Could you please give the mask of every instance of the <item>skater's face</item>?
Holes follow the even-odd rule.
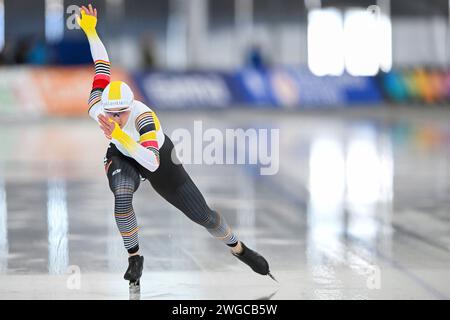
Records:
[[[110,111],[112,112],[105,112],[105,115],[110,119],[116,122],[117,122],[121,129],[127,123],[130,113],[130,111],[116,112]]]

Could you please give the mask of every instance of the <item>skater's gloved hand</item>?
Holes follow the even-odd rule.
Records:
[[[107,139],[111,140],[113,136],[113,132],[118,130],[121,131],[119,125],[114,121],[108,118],[104,115],[99,113],[98,118],[98,119],[100,127],[105,135]]]
[[[77,14],[76,20],[80,27],[81,27],[88,37],[91,36],[96,35],[97,15],[97,9],[93,8],[91,4],[90,3],[88,7],[82,6],[80,11],[81,13],[81,19]]]

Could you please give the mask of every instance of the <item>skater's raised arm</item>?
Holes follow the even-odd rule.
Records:
[[[89,115],[95,120],[97,120],[97,116],[101,111],[100,103],[103,90],[105,89],[110,82],[111,68],[109,58],[105,47],[98,35],[96,30],[97,20],[97,11],[90,3],[88,7],[82,6],[81,9],[81,18],[77,16],[77,22],[85,33],[89,42],[91,53],[95,66],[95,75],[93,81],[92,88],[88,102],[89,106]]]

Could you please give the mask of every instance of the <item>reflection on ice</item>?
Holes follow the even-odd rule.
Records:
[[[48,216],[48,244],[49,248],[48,259],[49,274],[62,274],[66,272],[68,265],[68,215],[66,197],[66,189],[64,181],[55,178],[48,181],[47,218]]]
[[[280,173],[273,176],[255,176],[251,170],[241,170],[233,166],[191,166],[187,168],[212,206],[224,214],[242,239],[268,258],[273,273],[280,282],[279,291],[273,295],[278,285],[269,278],[257,275],[230,255],[227,250],[160,197],[147,182],[143,182],[135,198],[135,208],[141,228],[142,252],[146,259],[141,299],[253,299],[257,298],[292,299],[342,298],[347,299],[439,299],[450,297],[449,276],[449,155],[450,127],[447,120],[450,111],[441,112],[432,118],[421,112],[400,128],[395,116],[383,117],[373,110],[377,117],[369,121],[357,114],[343,117],[339,114],[290,114],[283,116],[263,112],[221,116],[205,113],[201,118],[227,127],[251,127],[256,118],[283,129],[280,133]],[[26,137],[32,137],[31,149],[19,144],[0,145],[0,175],[0,298],[129,299],[128,283],[122,279],[128,259],[113,216],[113,199],[101,163],[107,142],[90,121],[27,123]],[[77,265],[82,272],[81,290],[70,290],[66,284],[70,248],[70,264]],[[194,122],[198,114],[165,113],[165,123],[186,126]],[[9,140],[23,135],[23,126],[3,126],[0,131]],[[409,119],[410,111],[397,113],[399,119]],[[241,289],[236,291],[236,282]]]
[[[337,241],[343,228],[342,212],[343,200],[345,189],[344,155],[343,154],[342,146],[337,140],[330,137],[324,138],[320,137],[312,143],[310,154],[309,169],[309,182],[310,200],[308,214],[308,258],[312,259],[311,263],[315,263],[317,258],[315,246],[325,243],[331,245]]]
[[[360,128],[353,130],[348,142],[346,160],[346,197],[347,209],[349,213],[349,234],[360,239],[371,242],[375,241],[377,237],[377,233],[381,231],[383,218],[381,208],[392,201],[393,176],[392,159],[392,154],[389,139],[379,139],[376,131],[371,127],[366,128]],[[384,213],[391,214],[385,210]]]
[[[239,202],[236,202],[237,220],[236,227],[244,231],[246,242],[253,245],[256,243],[255,230],[256,222],[255,199],[255,184],[254,180],[250,179],[246,176],[242,176],[239,180],[236,180],[236,186],[235,186],[238,191],[239,197]]]
[[[314,281],[321,284],[323,286],[327,287],[325,295],[329,297],[340,298],[339,282],[332,268],[324,264],[321,247],[327,247],[334,252],[338,251],[339,238],[344,227],[343,210],[343,200],[345,192],[345,166],[344,155],[341,143],[337,139],[331,137],[320,137],[313,141],[310,149],[309,170],[309,185],[310,199],[308,216],[307,262],[313,276]],[[324,293],[320,290],[315,290],[316,297],[320,299]],[[345,252],[339,252],[340,257]]]
[[[313,265],[320,257],[318,246],[325,245],[329,248],[334,246],[337,253],[341,237],[348,235],[358,238],[375,247],[379,233],[386,229],[386,223],[390,223],[391,207],[393,191],[393,162],[392,148],[389,139],[380,134],[372,127],[359,127],[350,130],[346,140],[330,136],[313,139],[310,150],[309,163],[309,184],[310,200],[308,214],[308,257]]]
[[[8,242],[7,233],[7,208],[6,193],[5,186],[4,182],[0,176],[0,273],[6,272],[7,268]]]

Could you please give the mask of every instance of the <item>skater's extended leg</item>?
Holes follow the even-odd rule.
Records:
[[[162,194],[167,200],[180,210],[193,221],[205,227],[208,232],[216,238],[222,241],[226,244],[231,247],[233,255],[246,264],[254,271],[263,275],[270,275],[269,265],[265,258],[256,252],[249,248],[243,243],[239,241],[237,237],[232,231],[230,227],[222,216],[215,211],[210,209],[201,193],[195,185],[193,181],[188,177],[185,183],[176,190],[174,194]]]
[[[170,139],[166,135],[166,140],[163,146],[160,150],[161,164],[157,171],[151,174],[144,174],[149,180],[155,190],[164,198],[173,205],[180,210],[190,219],[196,223],[204,227],[210,234],[230,247],[233,254],[240,260],[248,265],[256,272],[263,275],[270,275],[269,266],[266,260],[261,255],[247,247],[241,242],[238,239],[222,215],[215,211],[210,209],[205,200],[202,194],[184,169],[182,165],[177,165],[172,162],[172,157],[174,148]]]
[[[231,247],[236,247],[238,240],[236,236],[226,221],[225,218],[216,211],[210,209],[203,196],[189,176],[188,176],[184,183],[172,192],[162,190],[157,186],[153,186],[165,199],[184,213],[189,219],[202,226],[213,236],[227,245]]]

